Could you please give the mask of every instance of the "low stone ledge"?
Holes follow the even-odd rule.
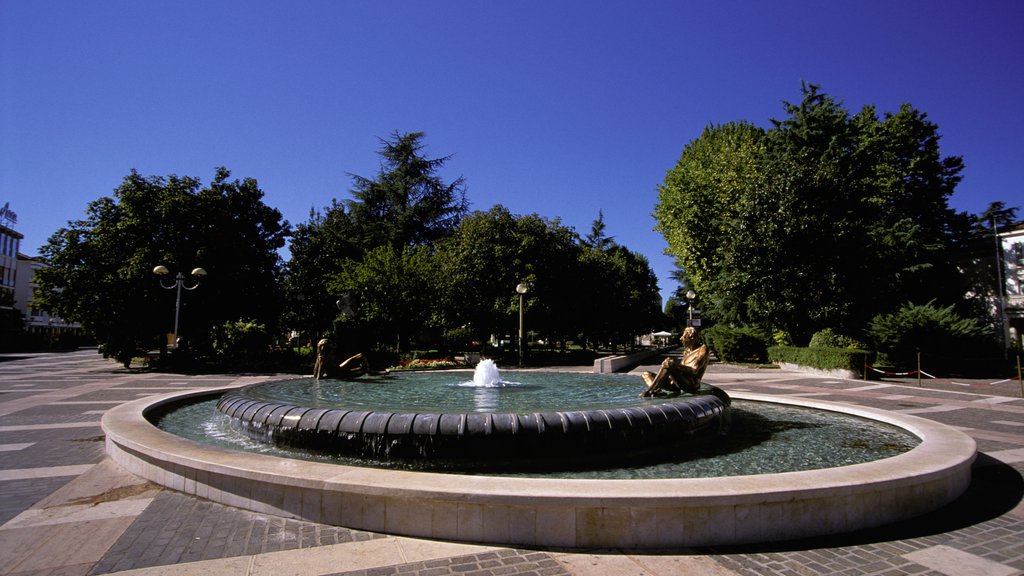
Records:
[[[615,373],[637,364],[651,357],[656,356],[668,349],[662,348],[650,349],[626,355],[616,355],[599,358],[594,360],[594,373]]]
[[[824,369],[805,366],[783,362],[778,363],[780,368],[787,370],[805,373],[823,377],[848,379],[855,380],[862,379],[862,375],[853,370],[845,369]]]
[[[396,535],[512,546],[559,546],[588,549],[597,547],[643,549],[734,545],[798,539],[868,529],[928,513],[958,498],[968,487],[977,447],[973,439],[959,431],[921,417],[798,397],[734,394],[737,399],[802,406],[850,414],[893,424],[921,437],[922,443],[911,451],[882,460],[835,468],[750,476],[636,480],[598,480],[473,476],[365,468],[288,459],[205,446],[166,433],[153,426],[142,414],[196,394],[216,394],[225,388],[183,394],[179,392],[136,400],[109,410],[102,418],[107,454],[126,470],[159,484],[217,502],[259,512]]]

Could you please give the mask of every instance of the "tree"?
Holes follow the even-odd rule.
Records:
[[[572,281],[577,249],[577,238],[573,232],[559,223],[536,215],[518,216],[499,204],[486,212],[474,212],[464,219],[453,236],[440,244],[436,255],[443,284],[443,316],[448,327],[468,326],[479,340],[491,335],[515,332],[516,325],[513,320],[518,309],[518,297],[514,289],[520,282],[530,286],[524,303],[530,317],[532,330],[563,334],[568,324],[567,315],[575,311],[571,297],[580,286]]]
[[[798,343],[805,343],[815,331],[827,327],[856,336],[864,330],[864,318],[891,311],[906,301],[952,303],[962,300],[966,289],[956,264],[958,248],[969,228],[969,219],[949,209],[948,200],[960,178],[961,159],[940,156],[938,129],[924,114],[907,105],[880,120],[871,106],[851,116],[837,100],[821,92],[817,86],[804,84],[800,103],[784,105],[787,115],[763,132],[743,122],[711,127],[687,147],[661,187],[655,216],[674,256],[704,303],[705,315],[717,321],[783,331]]]
[[[412,331],[407,320],[398,319],[399,310],[405,318],[419,317],[403,303],[395,302],[389,307],[375,298],[385,291],[373,289],[366,274],[373,270],[388,275],[410,263],[405,260],[415,254],[418,263],[424,255],[408,249],[422,246],[432,250],[435,243],[450,235],[468,210],[462,177],[446,184],[438,174],[451,156],[432,159],[424,155],[423,132],[403,134],[395,132],[389,140],[381,140],[379,172],[373,179],[354,175],[351,198],[343,201],[333,200],[331,206],[322,211],[311,211],[309,221],[297,226],[290,248],[291,258],[286,267],[286,282],[290,325],[301,330],[312,340],[332,330],[337,319],[350,328],[353,318],[340,318],[335,303],[347,297],[353,309],[351,317],[379,320],[383,338],[390,344],[395,343],[394,329],[408,338]],[[383,247],[393,252],[389,259],[377,250]]]
[[[451,234],[468,210],[463,178],[459,177],[446,185],[437,173],[451,157],[427,158],[423,155],[423,139],[425,134],[421,132],[402,134],[395,132],[390,140],[381,140],[381,168],[374,180],[353,174],[352,199],[345,202],[360,247],[367,250],[380,246],[387,246],[400,253],[406,246],[429,245]]]
[[[603,215],[603,211],[599,210],[598,218],[593,221],[590,233],[583,239],[582,244],[587,247],[600,251],[603,251],[615,246],[614,237],[606,236],[606,226]]]
[[[513,288],[523,281],[530,287],[524,302],[530,331],[543,334],[553,342],[582,337],[593,342],[622,344],[631,341],[632,337],[651,330],[660,318],[660,300],[656,278],[646,258],[621,246],[608,246],[603,250],[585,246],[574,231],[558,222],[535,215],[513,215],[506,207],[496,206],[486,212],[475,212],[465,218],[452,237],[438,245],[437,257],[443,285],[445,322],[449,326],[469,326],[478,339],[515,331],[518,297]]]
[[[741,287],[746,287],[753,277],[748,275],[746,266],[731,265],[744,251],[738,240],[736,225],[742,212],[759,212],[758,199],[749,192],[758,188],[763,178],[766,146],[764,131],[748,123],[730,123],[705,128],[700,137],[686,145],[675,167],[667,173],[663,184],[659,186],[659,201],[655,208],[656,228],[664,236],[680,270],[680,279],[702,296],[706,313],[723,321],[746,322],[747,318],[739,304]],[[759,243],[747,249],[766,247]]]
[[[207,342],[210,326],[245,317],[274,326],[278,318],[280,297],[278,290],[280,260],[277,254],[291,228],[278,211],[262,203],[263,193],[254,179],[230,180],[230,171],[219,167],[211,184],[203,189],[199,180],[191,177],[145,177],[133,170],[110,197],[102,197],[88,204],[85,219],[70,222],[53,234],[40,253],[49,265],[37,272],[38,285],[36,296],[39,305],[70,321],[80,321],[109,352],[128,362],[137,347],[158,345],[159,335],[173,328],[174,293],[161,289],[151,271],[156,264],[186,273],[196,266],[209,271],[199,290],[182,299],[181,334],[194,341]]]
[[[602,251],[592,248],[584,248],[579,255],[578,271],[575,275],[577,289],[574,296],[575,306],[580,312],[577,317],[577,328],[584,340],[598,344],[610,344],[614,350],[621,345],[631,345],[637,335],[653,332],[663,318],[660,309],[660,297],[656,278],[646,258],[621,246]]]
[[[429,323],[437,300],[437,277],[429,249],[424,246],[411,246],[397,254],[388,246],[381,246],[368,251],[361,260],[349,260],[341,268],[340,272],[331,276],[327,288],[330,292],[351,300],[357,311],[355,315],[341,318],[344,329],[349,332],[344,338],[363,348],[378,342],[393,342],[398,350],[406,349],[409,339]]]
[[[309,221],[296,226],[289,245],[291,256],[284,269],[284,288],[286,296],[287,325],[303,334],[305,339],[314,344],[321,336],[330,332],[339,310],[336,306],[337,298],[327,288],[332,276],[339,274],[344,263],[362,258],[363,250],[356,242],[357,237],[352,221],[343,204],[335,201],[323,212],[311,210]]]

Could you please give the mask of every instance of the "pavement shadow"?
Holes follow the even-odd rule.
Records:
[[[925,537],[957,531],[995,519],[1014,509],[1024,498],[1024,478],[1015,467],[979,452],[972,470],[972,480],[966,491],[960,497],[944,507],[923,515],[884,526],[836,535],[807,538],[798,540],[760,544],[702,548],[699,553],[713,553],[717,554],[795,551],[822,548],[835,548]]]

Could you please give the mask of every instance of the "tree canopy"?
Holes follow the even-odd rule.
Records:
[[[282,247],[291,228],[278,211],[263,204],[263,194],[255,179],[231,180],[229,170],[219,167],[212,182],[204,188],[196,177],[144,176],[133,170],[110,197],[103,197],[89,204],[85,219],[73,221],[53,234],[41,251],[49,266],[37,271],[38,286],[36,295],[39,305],[70,321],[80,321],[111,353],[126,354],[141,346],[156,346],[162,334],[172,331],[175,293],[162,289],[152,271],[157,264],[187,275],[192,268],[203,267],[208,273],[198,291],[182,298],[181,334],[195,341],[208,337],[210,326],[245,317],[277,326],[281,300],[278,285],[281,261],[276,251]]]
[[[428,158],[424,155],[423,132],[401,134],[395,131],[390,140],[382,140],[380,149],[381,167],[376,177],[372,179],[353,174],[352,198],[345,202],[359,245],[366,249],[388,246],[398,253],[408,246],[430,245],[452,233],[468,209],[463,178],[459,177],[449,183],[444,182],[437,173],[451,157]]]
[[[660,188],[654,217],[689,285],[701,296],[706,316],[735,325],[752,325],[788,333],[796,343],[806,342],[815,331],[827,327],[857,335],[870,317],[895,310],[902,303],[934,301],[959,305],[967,289],[957,268],[957,248],[971,230],[971,219],[947,206],[964,166],[960,158],[940,155],[938,127],[908,103],[880,118],[872,106],[851,115],[841,103],[815,86],[804,84],[800,103],[784,103],[785,118],[774,120],[767,131],[741,121],[708,128],[686,147]]]

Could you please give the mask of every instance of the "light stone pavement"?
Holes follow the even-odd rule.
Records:
[[[980,454],[969,491],[957,501],[922,518],[860,533],[765,545],[644,552],[607,550],[519,549],[403,538],[252,513],[164,489],[127,473],[104,456],[100,417],[110,407],[151,394],[225,385],[244,377],[231,375],[179,375],[125,369],[88,349],[72,353],[0,356],[0,575],[170,574],[433,575],[615,575],[906,574],[999,576],[1024,573],[1024,405],[1019,382],[944,380],[863,381],[815,377],[795,372],[713,365],[704,379],[729,391],[806,396],[909,413],[942,422],[965,431],[977,441]]]

